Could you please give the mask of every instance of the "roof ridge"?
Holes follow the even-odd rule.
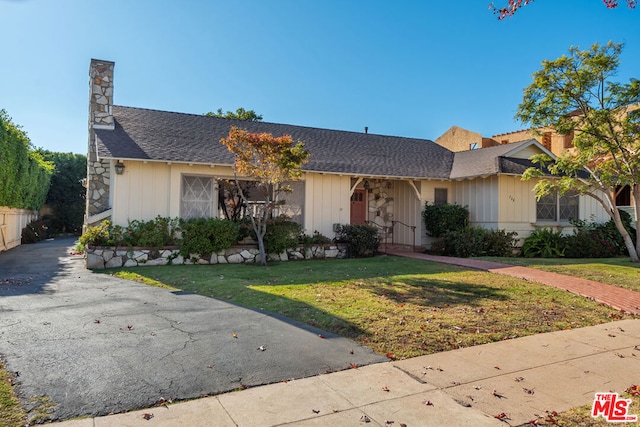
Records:
[[[260,121],[254,122],[250,121],[249,123],[253,123],[280,126],[289,126],[302,129],[310,129],[324,131],[338,132],[356,135],[368,135],[380,137],[394,138],[417,141],[424,141],[436,144],[432,139],[420,138],[403,136],[379,134],[367,132],[361,132],[345,130],[300,125],[285,123],[281,123],[265,121]],[[239,122],[244,122],[244,120],[212,116],[208,116],[204,114],[189,113],[172,111],[150,108],[134,107],[119,105],[114,105],[114,107],[163,113],[199,117],[210,119]],[[442,148],[447,148],[437,145]]]

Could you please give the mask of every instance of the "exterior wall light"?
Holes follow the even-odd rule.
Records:
[[[117,161],[117,162],[114,167],[117,175],[121,175],[123,174],[125,169],[125,165],[120,161]]]

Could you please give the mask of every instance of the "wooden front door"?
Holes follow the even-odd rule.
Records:
[[[350,224],[358,224],[362,225],[366,223],[366,196],[365,190],[355,190],[351,197],[350,220]]]

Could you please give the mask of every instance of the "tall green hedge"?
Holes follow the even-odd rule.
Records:
[[[5,110],[0,110],[0,206],[36,210],[40,209],[44,203],[48,192],[53,165],[44,161],[40,153],[34,150],[26,133],[13,123]]]

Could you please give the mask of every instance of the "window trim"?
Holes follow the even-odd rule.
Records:
[[[536,199],[536,223],[553,224],[569,224],[572,218],[575,219],[580,219],[579,195],[574,192],[568,192],[561,196],[556,190],[551,194],[550,194],[540,199],[541,200]],[[554,207],[554,218],[552,219],[538,217],[538,211],[540,203],[545,197],[548,201],[550,196],[554,198],[553,209]],[[576,201],[575,206],[575,218],[572,216],[562,217],[561,214],[563,207],[568,209],[569,202],[573,197]],[[545,204],[549,205],[552,204],[548,202]]]

